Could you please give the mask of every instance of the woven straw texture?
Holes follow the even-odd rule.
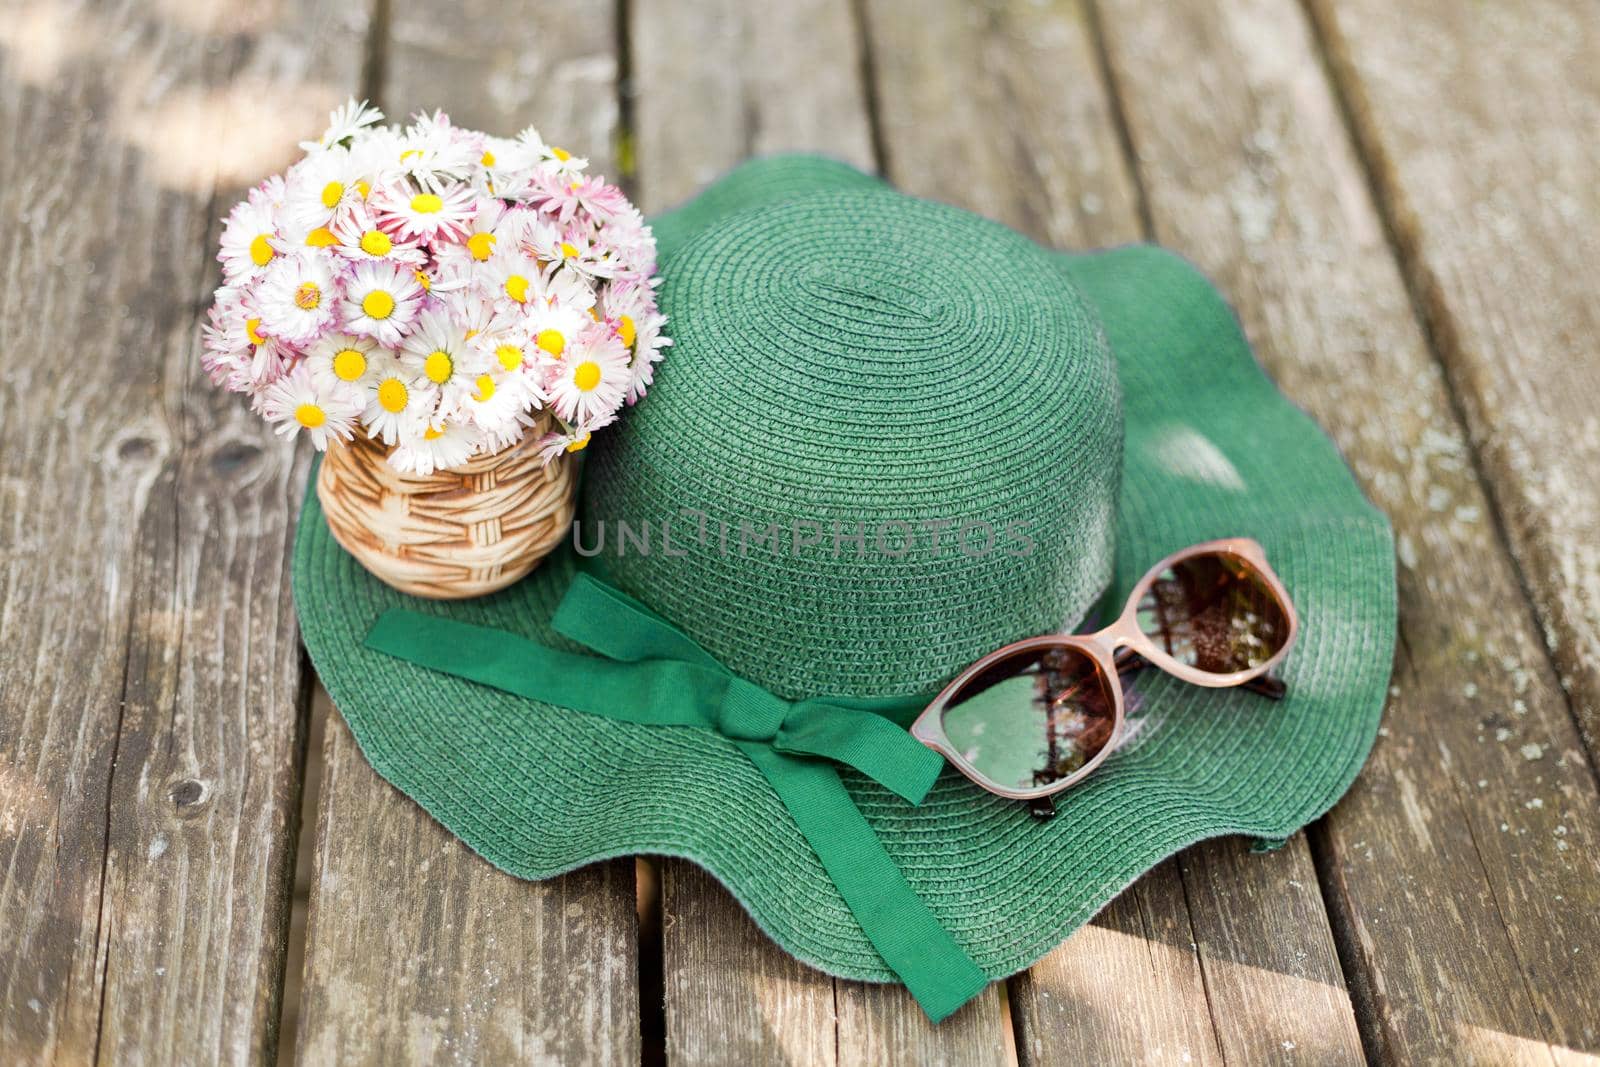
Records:
[[[1303,635],[1282,669],[1290,695],[1276,704],[1247,692],[1205,690],[1141,671],[1128,742],[1044,824],[947,770],[920,809],[847,772],[845,784],[914,889],[984,970],[997,978],[1039,959],[1147,868],[1197,840],[1230,832],[1281,839],[1329,808],[1353,780],[1375,736],[1396,636],[1392,539],[1385,519],[1364,500],[1331,444],[1259,371],[1227,306],[1193,268],[1160,249],[1133,247],[1079,256],[1043,253],[985,223],[905,198],[836,163],[789,157],[747,165],[656,226],[663,253],[662,301],[678,340],[652,394],[616,428],[587,475],[586,520],[603,507],[758,508],[762,515],[828,520],[830,509],[871,516],[965,508],[1028,516],[1056,507],[1067,529],[1045,560],[1015,559],[1018,577],[958,555],[888,560],[870,574],[828,554],[730,564],[702,556],[701,587],[670,563],[607,554],[613,578],[752,677],[783,691],[906,690],[953,668],[947,661],[1017,632],[1073,623],[1104,564],[1105,532],[1084,516],[1106,506],[1107,467],[1122,467],[1108,595],[1119,602],[1146,566],[1170,550],[1205,538],[1245,534],[1261,541],[1299,606]],[[299,529],[293,578],[305,641],[319,673],[375,768],[493,863],[523,877],[542,878],[605,857],[641,852],[685,856],[712,871],[786,951],[833,974],[878,981],[891,978],[766,780],[730,741],[701,730],[636,726],[508,696],[363,650],[360,639],[382,610],[401,605],[555,641],[547,622],[577,562],[560,551],[533,577],[490,597],[450,604],[412,600],[374,580],[332,541],[313,497]],[[1109,415],[1117,392],[1101,372],[1101,330],[1120,382],[1122,420]],[[736,257],[744,277],[716,276],[711,247]],[[796,230],[828,233],[840,255],[830,272],[822,240]],[[1105,436],[1106,418],[1121,426],[1120,445]]]
[[[477,597],[509,586],[531,572],[565,537],[576,506],[576,460],[563,455],[547,466],[541,463],[535,442],[548,427],[541,422],[517,443],[494,454],[475,458],[460,467],[423,476],[401,473],[385,461],[390,449],[362,434],[348,442],[332,444],[319,468],[315,489],[333,537],[370,572],[398,590],[422,597],[450,600]]]
[[[1008,229],[960,210],[868,189],[744,212],[683,247],[662,297],[695,313],[674,318],[675,353],[692,352],[692,359],[662,364],[659,391],[630,415],[626,431],[597,439],[588,477],[584,545],[603,548],[611,580],[672,619],[733,672],[783,696],[904,694],[931,691],[984,652],[1084,616],[1110,581],[1123,415],[1113,360],[1093,314],[1053,268],[1050,254]],[[622,523],[655,536],[648,555],[621,541]],[[665,529],[673,552],[659,551]]]

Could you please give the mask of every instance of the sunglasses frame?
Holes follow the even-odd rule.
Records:
[[[1125,704],[1118,662],[1119,653],[1131,649],[1165,672],[1196,685],[1211,688],[1237,687],[1266,675],[1278,665],[1292,648],[1298,633],[1299,620],[1288,591],[1269,564],[1262,546],[1250,538],[1226,538],[1196,544],[1170,554],[1153,565],[1134,587],[1120,616],[1108,626],[1087,635],[1050,634],[1019,640],[983,656],[955,677],[920,714],[909,731],[918,741],[940,753],[965,776],[985,790],[1005,798],[1028,801],[1054,796],[1088,777],[1118,747],[1125,726]],[[1024,789],[1002,786],[977,771],[950,742],[941,720],[949,701],[976,675],[1016,653],[1051,648],[1070,649],[1084,654],[1099,672],[1101,683],[1111,694],[1114,718],[1111,736],[1096,754],[1074,773],[1046,785]],[[1276,598],[1287,621],[1288,633],[1280,650],[1256,667],[1224,674],[1209,673],[1177,662],[1138,627],[1137,608],[1154,581],[1166,570],[1187,559],[1214,554],[1234,557],[1250,565]]]

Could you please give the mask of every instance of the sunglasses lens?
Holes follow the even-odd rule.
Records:
[[[943,728],[951,744],[979,774],[1003,788],[1030,789],[1053,784],[1082,768],[1110,742],[1115,723],[1113,698],[1103,673],[1089,656],[1071,647],[1025,650],[999,660],[971,679],[952,696],[943,713]]]
[[[1233,554],[1217,552],[1185,558],[1157,575],[1137,607],[1139,629],[1176,662],[1209,673],[1225,674],[1256,668],[1270,659],[1283,648],[1289,634],[1289,623],[1280,599],[1266,578],[1249,561]]]

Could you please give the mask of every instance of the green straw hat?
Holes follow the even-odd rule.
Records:
[[[1388,522],[1363,497],[1330,441],[1262,375],[1225,301],[1186,261],[1148,245],[1075,255],[1048,251],[992,221],[903,195],[844,165],[806,156],[748,163],[655,224],[673,346],[650,395],[590,447],[577,541],[512,589],[466,603],[420,601],[383,586],[335,544],[309,492],[295,545],[294,589],[304,640],[318,672],[374,768],[492,863],[523,878],[544,878],[605,858],[642,852],[687,857],[717,876],[777,943],[802,961],[847,979],[904,980],[936,1020],[982,988],[1044,956],[1143,872],[1190,843],[1227,833],[1282,840],[1330,808],[1353,781],[1376,735],[1396,635],[1393,547]],[[1175,548],[1236,535],[1260,541],[1300,612],[1301,636],[1281,668],[1287,698],[1199,688],[1151,671],[1137,676],[1124,742],[1096,774],[1059,796],[1053,821],[980,790],[952,769],[865,766],[798,740],[795,712],[899,724],[964,666],[1014,639],[1087,625],[1101,604],[1117,609],[1145,569]],[[860,812],[881,862],[839,863]],[[679,706],[697,685],[723,704],[703,721]],[[414,641],[396,607],[444,621]]]

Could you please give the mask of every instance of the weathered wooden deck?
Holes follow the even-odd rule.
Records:
[[[1590,3],[1351,0],[841,0],[576,3],[12,0],[0,15],[0,1013],[0,1061],[8,1063],[414,1063],[522,1061],[888,1063],[1600,1063],[1600,308],[1600,9]],[[1386,725],[1360,782],[1333,813],[1273,855],[1227,840],[1201,845],[1152,872],[1056,952],[933,1030],[902,992],[829,979],[773,949],[711,879],[681,862],[613,862],[544,884],[519,883],[482,863],[368,769],[337,715],[327,716],[297,643],[286,574],[308,453],[287,448],[200,373],[195,328],[216,278],[217,215],[349,94],[372,96],[392,114],[442,105],[464,123],[510,133],[531,121],[626,181],[646,211],[668,207],[747,154],[813,147],[881,171],[907,190],[971,207],[1061,247],[1157,238],[1200,262],[1237,305],[1263,363],[1333,435],[1398,532],[1402,631]]]

